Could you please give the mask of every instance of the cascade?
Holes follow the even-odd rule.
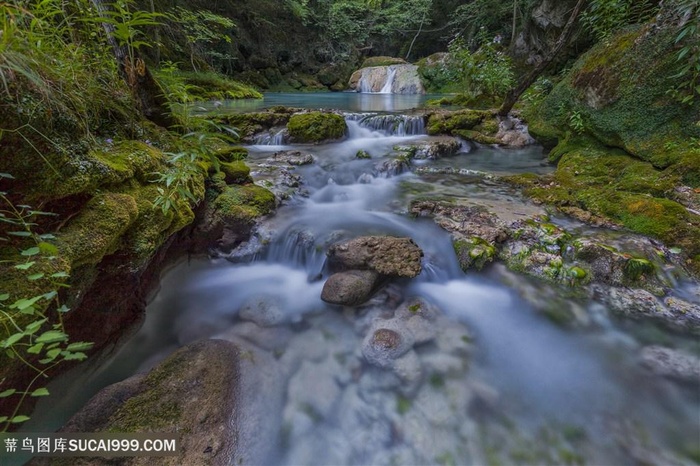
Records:
[[[396,73],[396,68],[393,66],[389,66],[388,69],[387,78],[384,85],[378,93],[385,94],[391,94]]]
[[[421,135],[426,134],[424,117],[420,115],[372,114],[374,113],[360,113],[358,114],[346,114],[344,115],[349,127],[351,122],[355,122],[361,128],[368,129],[372,131],[379,131],[385,135],[400,136],[404,136]]]

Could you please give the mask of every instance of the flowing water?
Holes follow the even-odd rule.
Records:
[[[281,146],[282,138],[250,147],[250,164],[261,163],[277,150],[294,148],[313,153],[317,163],[297,168],[308,194],[281,207],[269,224],[269,245],[248,262],[198,259],[181,263],[164,275],[160,290],[150,305],[144,326],[118,353],[99,368],[66,377],[54,384],[53,392],[70,391],[59,404],[54,398],[49,416],[34,418],[26,429],[55,428],[99,388],[149,368],[177,348],[200,338],[221,338],[235,342],[243,349],[240,406],[237,422],[240,437],[239,451],[231,464],[330,465],[353,464],[638,464],[644,460],[668,465],[665,451],[682,452],[694,447],[699,435],[697,389],[649,376],[637,362],[640,344],[629,327],[610,320],[598,304],[577,303],[597,323],[583,330],[561,329],[533,310],[510,284],[529,281],[495,266],[482,273],[464,274],[458,266],[448,234],[432,223],[405,215],[411,198],[429,192],[448,197],[508,203],[535,210],[508,188],[479,177],[445,174],[387,176],[376,171],[376,163],[387,158],[395,146],[429,139],[418,122],[394,115],[348,114],[349,138],[339,143],[301,147]],[[423,272],[414,280],[398,282],[362,309],[344,309],[323,303],[319,298],[327,273],[324,267],[325,251],[334,241],[369,234],[386,234],[411,237],[425,252]],[[440,310],[432,328],[437,338],[414,347],[414,367],[410,383],[389,371],[367,364],[360,350],[374,319],[390,318],[388,302],[420,296]],[[421,161],[423,168],[455,167],[490,173],[548,172],[540,147],[510,150],[464,144],[462,153],[449,159]],[[373,157],[362,161],[354,156],[361,148]],[[47,405],[40,405],[36,413],[49,412]]]

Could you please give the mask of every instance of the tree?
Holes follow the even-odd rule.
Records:
[[[537,79],[551,63],[564,46],[568,43],[574,30],[574,26],[578,18],[586,3],[586,0],[578,0],[571,13],[557,41],[549,52],[525,77],[517,86],[509,91],[505,98],[503,103],[498,112],[498,116],[506,117],[520,97]]]

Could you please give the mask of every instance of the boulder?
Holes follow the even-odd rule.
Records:
[[[641,363],[657,375],[695,384],[700,380],[700,361],[697,357],[679,350],[657,346],[650,346],[642,349],[641,354]]]
[[[289,151],[280,151],[273,154],[273,156],[268,160],[273,163],[278,162],[285,163],[290,165],[297,166],[312,164],[315,160],[312,154],[294,150]]]
[[[332,245],[327,253],[329,264],[333,269],[346,270],[352,269],[363,270],[371,270],[385,276],[413,278],[420,274],[422,268],[421,261],[424,252],[409,238],[403,238],[387,236],[365,236],[341,243]]]
[[[354,72],[349,81],[349,87],[357,92],[370,93],[418,94],[424,94],[425,90],[418,73],[418,66],[409,64],[398,64],[386,66],[373,66],[360,69]]]
[[[311,112],[295,114],[291,116],[287,124],[287,128],[292,142],[299,143],[316,143],[344,138],[347,128],[345,121],[343,117],[335,113],[314,111],[316,112]]]
[[[324,285],[321,296],[322,301],[332,304],[351,306],[356,306],[362,304],[370,299],[381,283],[381,277],[377,272],[370,270],[351,270],[349,271],[336,273],[330,276]]]
[[[158,464],[167,465],[198,464],[227,465],[235,453],[237,442],[237,430],[231,413],[238,413],[237,398],[239,386],[239,348],[232,343],[220,340],[202,340],[180,349],[145,375],[141,374],[105,388],[96,395],[62,428],[60,432],[82,433],[110,431],[128,433],[155,432],[176,434],[179,438],[179,450],[177,456],[158,458]],[[70,464],[81,465],[103,465],[114,464],[113,460],[101,458],[73,458]],[[120,457],[119,465],[143,465],[154,464],[152,457]],[[34,460],[32,464],[53,464],[46,458]]]

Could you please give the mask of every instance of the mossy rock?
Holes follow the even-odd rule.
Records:
[[[301,143],[316,143],[324,141],[335,140],[339,139],[345,136],[347,128],[345,121],[343,117],[334,113],[318,112],[308,112],[310,113],[295,114],[289,120],[287,127],[291,138],[294,142]]]
[[[406,64],[407,62],[400,58],[391,57],[387,56],[378,56],[374,57],[369,57],[364,60],[359,69],[368,67],[387,66],[401,64]]]
[[[363,150],[358,150],[358,152],[356,154],[356,158],[359,159],[371,159],[371,156],[367,151]]]
[[[128,194],[106,193],[96,196],[88,202],[77,217],[72,220],[58,235],[59,250],[68,258],[74,268],[84,264],[97,264],[104,256],[113,252],[119,247],[121,237],[138,218],[138,207],[134,198]]]
[[[224,192],[216,198],[212,204],[215,218],[219,219],[225,223],[236,224],[251,224],[258,218],[271,212],[275,207],[275,198],[273,193],[266,189],[253,184],[241,186],[230,186],[224,190]]]
[[[525,114],[531,134],[550,148],[556,139],[561,143],[574,130],[590,136],[606,146],[620,148],[629,154],[680,177],[683,183],[693,187],[700,187],[700,125],[700,98],[684,105],[675,100],[668,91],[681,82],[676,76],[678,67],[675,39],[677,33],[671,28],[655,28],[642,27],[624,31],[606,41],[602,41],[578,60],[569,72],[540,103],[532,107],[526,107]],[[583,122],[583,128],[574,128],[571,121],[574,115]]]
[[[478,131],[472,130],[455,130],[451,133],[466,140],[476,141],[475,142],[486,145],[493,145],[501,143],[497,138],[487,135]]]
[[[619,150],[611,150],[597,144],[592,140],[576,139],[576,143],[567,144],[557,149],[562,154],[557,170],[552,178],[520,178],[516,181],[526,186],[525,193],[546,202],[563,207],[573,206],[584,209],[598,216],[609,218],[633,231],[660,239],[667,244],[681,246],[691,257],[700,252],[700,217],[689,212],[686,208],[674,201],[663,197],[672,191],[680,178],[667,169],[662,171]]]
[[[224,173],[225,177],[224,179],[227,184],[243,184],[252,182],[250,175],[250,168],[242,161],[237,161],[233,162],[220,164],[220,170]]]
[[[488,242],[478,237],[458,239],[453,242],[453,247],[461,268],[465,272],[471,269],[481,270],[486,264],[492,262],[496,256],[496,248]]]
[[[455,130],[471,130],[481,123],[489,113],[484,111],[476,110],[458,110],[460,111],[449,112],[443,111],[431,114],[428,119],[427,124],[427,130],[429,135],[446,134],[455,134]]]
[[[248,157],[248,149],[238,146],[226,146],[216,151],[215,156],[222,162],[233,162],[243,160]]]
[[[291,114],[289,111],[282,111],[282,109],[271,109],[265,112],[239,113],[220,116],[213,118],[217,122],[232,126],[238,131],[239,137],[242,140],[253,136],[258,133],[268,130],[272,128],[286,125],[290,118]]]

